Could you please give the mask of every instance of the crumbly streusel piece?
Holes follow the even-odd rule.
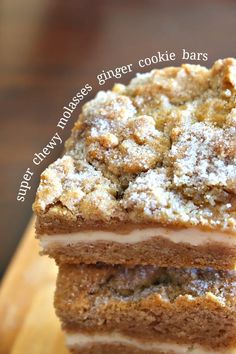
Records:
[[[46,252],[56,257],[58,261],[86,262],[97,261],[125,263],[140,262],[144,265],[150,261],[148,249],[150,246],[151,261],[163,266],[169,265],[167,260],[169,249],[175,250],[172,254],[176,260],[175,266],[210,266],[234,268],[236,259],[236,65],[236,61],[232,59],[224,59],[216,62],[210,70],[198,65],[183,65],[177,68],[171,67],[140,75],[133,79],[128,86],[116,85],[112,91],[98,93],[96,98],[85,104],[66,145],[65,155],[52,164],[43,172],[34,205],[34,210],[37,216],[37,233],[44,243]],[[88,251],[95,247],[101,248],[96,258],[90,257]],[[201,230],[197,238],[191,237],[190,228]],[[62,234],[65,236],[49,240],[45,234]],[[84,230],[95,230],[91,237],[85,237]],[[96,237],[97,230],[111,232]],[[139,230],[139,238],[135,234],[135,230]],[[179,230],[176,236],[175,229]]]
[[[152,354],[163,353],[189,353],[203,353],[230,354],[235,350],[236,342],[235,285],[236,277],[235,272],[191,269],[185,270],[148,266],[144,267],[138,266],[133,268],[99,265],[95,266],[75,265],[62,265],[59,272],[55,297],[56,310],[67,336],[68,345],[77,353],[108,353],[109,348],[114,353],[148,353]]]

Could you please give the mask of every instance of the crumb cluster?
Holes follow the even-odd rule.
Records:
[[[173,302],[179,297],[187,295],[190,300],[194,298],[207,296],[209,294],[214,297],[216,301],[226,305],[235,305],[236,287],[235,289],[236,279],[236,271],[218,271],[211,268],[207,268],[203,270],[193,268],[185,269],[181,268],[163,267],[149,265],[145,266],[126,267],[120,265],[110,266],[102,264],[95,265],[63,265],[63,270],[64,278],[61,284],[68,284],[68,279],[72,279],[73,274],[74,291],[79,293],[84,291],[91,297],[95,297],[99,294],[106,301],[107,297],[119,298],[123,301],[130,300],[136,301],[140,298],[144,298],[153,293],[160,295],[163,300]],[[79,284],[75,284],[79,279]],[[75,297],[72,293],[70,297]]]
[[[52,208],[59,212],[63,211],[82,224],[121,222],[148,223],[152,222],[182,226],[198,226],[236,231],[236,61],[232,59],[224,59],[216,62],[210,70],[198,65],[185,64],[177,68],[171,67],[139,75],[126,86],[118,84],[111,91],[98,93],[96,98],[85,104],[67,143],[64,156],[52,164],[43,172],[34,207],[37,216],[46,213]]]

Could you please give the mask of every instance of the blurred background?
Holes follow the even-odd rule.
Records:
[[[0,183],[0,218],[1,222],[0,239],[0,277],[2,276],[20,240],[26,226],[32,214],[31,207],[42,170],[60,154],[62,149],[58,147],[37,168],[32,163],[33,155],[41,151],[57,131],[56,126],[63,112],[63,107],[87,82],[93,86],[93,92],[85,98],[89,100],[99,88],[96,77],[100,72],[130,63],[134,63],[133,74],[122,76],[121,82],[126,83],[135,72],[147,71],[155,67],[163,67],[165,63],[151,66],[142,70],[135,65],[139,59],[154,55],[158,51],[170,50],[177,53],[177,60],[172,64],[177,65],[181,64],[179,52],[183,49],[208,53],[208,61],[200,63],[209,66],[217,59],[235,55],[236,5],[235,0],[207,0],[203,1],[181,0],[176,1],[170,0],[118,0],[1,0],[0,5],[0,157],[1,164]],[[33,187],[27,192],[25,203],[17,202],[16,198],[24,172],[28,167],[32,167],[35,173],[30,183]],[[63,142],[70,134],[70,130],[81,109],[79,103],[63,133]],[[111,79],[102,88],[109,89],[116,80]]]

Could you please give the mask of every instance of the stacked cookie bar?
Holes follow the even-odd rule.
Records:
[[[54,258],[59,266],[59,271],[55,296],[55,308],[67,336],[68,347],[75,353],[106,354],[215,353],[232,354],[236,352],[236,205],[236,62],[233,58],[216,61],[210,70],[200,66],[184,64],[180,67],[171,67],[140,75],[133,79],[128,86],[115,85],[112,91],[98,93],[95,99],[85,104],[66,146],[65,155],[53,163],[43,172],[34,205],[34,210],[37,216],[36,231],[44,253]]]

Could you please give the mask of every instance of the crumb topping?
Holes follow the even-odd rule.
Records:
[[[84,292],[92,297],[98,294],[105,299],[110,296],[118,298],[123,301],[130,300],[135,301],[155,293],[160,295],[163,300],[173,302],[179,297],[184,296],[188,296],[189,300],[199,297],[210,296],[215,297],[215,300],[223,305],[235,305],[236,287],[236,271],[219,271],[209,268],[202,270],[193,268],[185,269],[178,268],[151,266],[146,266],[124,267],[119,265],[113,266],[109,266],[101,264],[95,265],[64,265],[64,270],[59,273],[64,278],[60,281],[62,285],[68,284],[68,279],[73,279],[73,289],[77,288],[78,293]]]
[[[139,74],[127,86],[116,84],[112,91],[98,93],[94,99],[84,105],[81,113],[66,144],[65,155],[52,164],[43,172],[34,205],[34,209],[37,215],[45,214],[52,208],[60,213],[64,207],[72,217],[78,221],[78,225],[100,223],[140,222],[182,226],[197,226],[236,232],[236,59],[224,59],[216,62],[210,70],[200,66],[184,64],[180,67],[171,67],[159,70],[154,70],[146,74]]]
[[[224,304],[231,303],[231,297],[235,297],[236,293],[235,287],[236,283],[235,275],[235,271],[216,271],[212,269],[207,269],[203,270],[197,269],[160,268],[155,266],[145,266],[147,267],[138,266],[134,268],[123,268],[118,265],[118,269],[113,276],[108,279],[106,286],[114,295],[125,298],[130,296],[138,298],[154,292],[160,294],[162,298],[172,302],[173,301],[180,296],[188,295],[190,297],[194,298],[204,296],[208,293],[210,293],[218,298],[216,299]]]

